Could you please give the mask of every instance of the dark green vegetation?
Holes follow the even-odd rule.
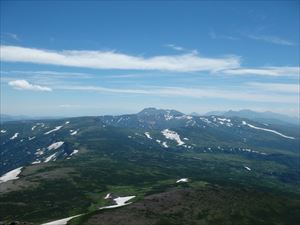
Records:
[[[297,224],[300,218],[299,200],[292,200],[285,197],[243,188],[242,189],[231,187],[222,187],[215,185],[207,185],[203,187],[192,188],[188,187],[172,189],[163,193],[156,194],[145,197],[144,200],[139,201],[129,206],[117,210],[111,210],[78,219],[76,220],[82,224],[91,225],[112,225],[116,224],[123,225],[129,224],[136,225],[180,225],[187,224],[191,225],[220,224],[252,224],[260,225],[281,224]],[[72,224],[77,224],[75,219]]]
[[[90,219],[115,217],[120,210],[120,219],[131,207],[137,207],[136,211],[128,215],[128,219],[138,217],[146,224],[148,220],[156,224],[297,224],[300,206],[299,149],[299,127],[282,127],[262,124],[238,118],[226,120],[222,117],[189,117],[178,112],[149,109],[134,115],[72,118],[60,120],[24,121],[4,123],[1,127],[6,133],[1,133],[0,174],[25,165],[19,179],[0,184],[0,221],[20,220],[38,223],[64,218],[83,213],[88,213],[84,216],[74,220],[73,224],[82,224]],[[136,195],[135,204],[118,209],[97,211],[97,208],[112,203],[102,198],[108,193],[113,193],[119,196]],[[175,140],[168,139],[160,132],[167,128],[178,133],[184,144],[179,145]],[[145,204],[148,208],[148,198],[158,199],[159,204],[154,206],[162,209],[157,212],[153,209],[141,209],[135,205]],[[242,121],[261,128],[272,129],[296,139],[286,138],[271,132],[254,129],[246,125]],[[175,184],[176,180],[187,176],[192,181],[184,185]],[[63,145],[56,149],[48,150],[49,145],[63,140]],[[171,203],[166,200],[170,192],[179,197],[170,199]],[[164,210],[171,204],[181,206],[168,210]],[[58,126],[63,127],[49,134],[44,134]],[[17,131],[20,135],[15,139],[9,140]],[[49,162],[45,163],[45,159],[56,153]],[[30,165],[33,161],[40,161],[44,163]],[[71,155],[74,149],[80,150],[77,154]],[[152,139],[146,137],[145,132],[149,132]],[[165,141],[168,148],[162,146]],[[29,141],[29,137],[36,137]],[[75,135],[70,134],[77,131]]]

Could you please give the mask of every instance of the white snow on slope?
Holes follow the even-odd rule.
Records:
[[[173,116],[169,114],[171,112],[167,112],[169,113],[164,115],[165,119],[165,120],[169,120],[173,119]]]
[[[44,153],[44,151],[40,149],[37,149],[35,155],[43,155]]]
[[[243,167],[249,171],[251,171],[251,168],[250,168],[246,166]]]
[[[36,127],[36,125],[32,127],[31,130],[33,131]]]
[[[111,197],[111,193],[109,193],[103,198],[105,199],[109,199]]]
[[[178,116],[174,118],[179,119],[185,119],[189,120],[193,119],[193,117],[189,115],[184,115],[182,116]]]
[[[4,130],[1,130],[1,133],[6,133],[8,131]]]
[[[46,158],[44,162],[46,163],[50,161],[54,158],[55,158],[56,153],[53,154]]]
[[[28,140],[31,140],[35,139],[35,136],[31,137],[28,137]]]
[[[178,180],[177,179],[176,183],[185,183],[189,181],[188,178],[182,178]]]
[[[151,137],[149,132],[146,132],[144,133],[145,135],[148,139],[152,139],[152,137]]]
[[[68,221],[74,218],[81,216],[83,214],[78,214],[80,215],[77,215],[70,217],[54,221],[42,224],[40,225],[66,225]]]
[[[73,135],[72,136],[77,134],[78,132],[78,130],[72,131],[70,129],[70,132],[73,132],[69,135]]]
[[[69,155],[71,156],[76,154],[80,151],[78,150],[73,150],[73,152]]]
[[[116,205],[107,206],[99,208],[99,209],[114,208],[115,208],[119,207],[124,206],[132,203],[131,202],[127,202],[135,197],[136,196],[128,196],[126,197],[120,197],[113,199],[116,203]],[[74,216],[62,219],[50,222],[41,224],[42,225],[65,225],[72,219],[80,216],[84,214],[79,214]],[[107,196],[110,195],[109,193]]]
[[[227,122],[231,122],[231,120],[226,118],[216,118],[220,121]]]
[[[208,124],[213,123],[207,119],[208,118],[199,117],[199,119]]]
[[[64,143],[63,141],[58,141],[60,142],[56,142],[52,144],[47,147],[48,150],[55,150],[62,146]]]
[[[69,124],[71,122],[67,121],[66,120],[65,124]]]
[[[20,168],[17,168],[6,173],[0,177],[0,183],[2,183],[6,182],[10,180],[14,180],[19,178],[18,175],[20,174],[23,167],[18,167]]]
[[[9,139],[12,140],[18,137],[19,133],[16,133]]]
[[[168,148],[169,147],[166,142],[163,142],[162,145],[163,147]]]
[[[100,209],[115,208],[127,205],[133,203],[131,202],[127,202],[130,200],[136,197],[137,196],[129,196],[125,197],[120,197],[113,199],[116,203],[116,205],[107,206],[99,208]]]
[[[62,128],[64,126],[58,126],[53,129],[43,134],[45,134],[46,135],[56,131]]]
[[[285,135],[281,133],[274,130],[268,129],[257,127],[248,123],[247,123],[244,121],[241,122],[243,123],[241,124],[246,125],[254,129],[263,130],[268,132],[272,132],[272,133],[276,134],[285,138],[291,139],[295,139],[294,137],[288,136]]]
[[[31,163],[32,165],[41,163],[41,161],[39,160],[37,160]]]
[[[162,133],[167,139],[174,140],[178,143],[178,146],[185,144],[180,138],[180,136],[174,131],[167,129],[166,129],[162,131]]]

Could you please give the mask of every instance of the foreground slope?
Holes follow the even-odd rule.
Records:
[[[100,213],[97,209],[112,203],[103,198],[110,192],[117,196],[137,196],[133,201],[140,202],[146,196],[156,193],[172,191],[177,180],[184,177],[189,178],[192,192],[198,190],[198,184],[209,183],[209,192],[211,185],[229,189],[236,188],[241,191],[245,188],[249,189],[250,203],[256,200],[281,202],[286,194],[286,207],[299,208],[299,203],[294,199],[299,199],[299,134],[298,127],[293,128],[269,124],[262,124],[242,118],[229,118],[213,116],[203,117],[186,115],[173,110],[157,110],[151,107],[137,114],[116,116],[87,117],[52,120],[10,122],[1,125],[1,147],[0,170],[2,175],[14,169],[22,167],[18,178],[0,184],[0,220],[24,220],[40,223],[86,213],[85,217]],[[225,204],[233,195],[234,191],[219,199]],[[277,213],[283,218],[289,214],[282,207]],[[270,199],[261,199],[262,193],[271,193]],[[275,213],[271,207],[268,219]],[[239,204],[241,198],[231,200]],[[240,218],[239,224],[248,224]],[[277,220],[287,225],[286,220]],[[208,198],[204,201],[212,202]],[[252,211],[254,217],[256,212]]]

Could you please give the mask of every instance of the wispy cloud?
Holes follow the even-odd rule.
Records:
[[[203,72],[236,75],[250,75],[273,76],[299,76],[299,67],[285,66],[275,66],[251,68],[243,68],[240,62],[240,56],[228,55],[220,58],[214,57],[204,57],[199,55],[196,51],[177,55],[161,55],[150,57],[139,57],[111,51],[96,51],[74,50],[50,51],[48,50],[1,45],[0,48],[2,61],[11,62],[18,62],[42,64],[89,68],[100,69],[131,70],[144,70],[153,71],[151,70],[174,72]],[[29,71],[25,72],[19,71],[25,74],[31,73],[37,75],[68,76],[89,77],[90,74],[70,72],[38,71],[33,72]],[[182,47],[171,45],[175,48],[182,50]]]
[[[176,51],[188,52],[189,53],[194,54],[198,54],[198,51],[195,49],[189,49],[179,46],[172,44],[168,44],[164,46],[172,49]]]
[[[299,84],[294,84],[276,83],[266,83],[252,82],[248,82],[250,83],[246,83],[251,87],[256,88],[266,91],[271,92],[280,92],[285,93],[300,94],[300,88]]]
[[[235,40],[239,40],[239,38],[237,37],[235,37],[227,35],[222,35],[218,34],[213,30],[212,29],[209,33],[210,38],[215,39],[225,39],[235,41]]]
[[[44,86],[43,86],[32,84],[25,80],[16,80],[8,82],[8,84],[16,89],[20,90],[24,90],[39,91],[52,91],[52,89],[48,87]]]
[[[299,77],[299,73],[300,69],[299,67],[262,67],[260,68],[241,68],[224,70],[223,73],[227,74],[236,75],[253,75],[272,76],[292,76]]]
[[[289,40],[284,39],[280,37],[275,36],[261,35],[247,35],[248,38],[259,41],[262,41],[274,44],[290,46],[294,46],[295,44],[295,43]]]
[[[20,41],[20,39],[18,35],[14,33],[11,33],[7,32],[3,34],[5,36],[16,41]]]
[[[276,93],[271,95],[266,92],[262,92],[252,89],[248,85],[242,89],[231,89],[209,88],[202,87],[200,88],[171,87],[146,86],[136,89],[109,88],[98,86],[61,86],[56,88],[63,90],[84,91],[90,91],[111,93],[124,94],[152,95],[164,97],[178,97],[201,98],[232,100],[257,102],[266,102],[289,103],[293,103],[298,104],[299,99],[297,95],[281,95]]]
[[[161,55],[145,58],[147,57],[141,57],[129,55],[112,51],[95,51],[73,50],[54,51],[39,49],[2,45],[0,49],[1,53],[2,61],[35,63],[66,66],[91,68],[98,69],[149,70],[157,70],[179,72],[186,72],[205,71],[214,72],[223,70],[236,68],[240,66],[240,59],[236,56],[228,56],[220,58],[213,58],[203,57],[195,53],[189,53],[177,55]]]
[[[168,45],[164,45],[167,47],[177,51],[185,51],[186,49],[180,46],[179,46],[172,44],[166,44]]]
[[[89,78],[94,74],[87,73],[69,72],[51,71],[27,71],[14,70],[10,71],[1,71],[1,74],[4,75],[16,75],[35,76],[49,76],[59,78]]]

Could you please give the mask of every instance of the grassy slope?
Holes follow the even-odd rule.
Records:
[[[289,151],[267,147],[260,148],[260,150],[270,153],[277,153],[270,156],[266,156],[243,153],[234,153],[217,151],[204,153],[205,146],[217,145],[210,135],[204,141],[196,140],[195,131],[185,134],[200,146],[192,151],[172,147],[168,149],[162,148],[152,140],[147,139],[143,136],[136,136],[134,140],[127,137],[137,132],[143,134],[142,130],[119,129],[109,128],[101,129],[89,117],[87,121],[75,121],[79,123],[88,124],[87,128],[74,138],[70,137],[66,140],[75,145],[80,142],[80,154],[70,159],[27,167],[23,173],[24,177],[17,181],[18,190],[0,194],[0,220],[23,220],[35,222],[42,222],[54,220],[86,212],[93,212],[99,207],[109,203],[102,199],[109,192],[119,195],[137,195],[136,201],[142,200],[147,195],[165,191],[173,187],[176,180],[183,177],[188,177],[192,180],[191,184],[198,188],[196,184],[205,182],[234,190],[242,190],[246,187],[265,193],[272,192],[271,198],[261,198],[264,194],[254,194],[250,191],[247,195],[252,195],[251,204],[256,201],[262,202],[257,206],[260,210],[269,200],[282,202],[282,195],[287,195],[286,199],[285,208],[299,209],[298,201],[292,199],[299,199],[300,194],[299,181],[299,171],[296,165],[299,155],[293,151]],[[272,209],[267,213],[277,219],[276,215],[288,216],[292,215],[282,208],[279,214]],[[223,141],[218,140],[218,144],[224,146],[234,144],[233,140],[226,141],[226,137],[221,137]],[[233,198],[234,192],[230,192],[228,198],[232,197],[237,203],[242,202],[242,198]],[[253,171],[247,171],[244,167],[245,165],[250,167]],[[53,135],[53,139],[59,139],[63,137]],[[219,204],[227,204],[226,199]],[[31,125],[25,129],[31,130]],[[157,137],[161,138],[158,131]],[[237,211],[241,207],[236,207]]]

